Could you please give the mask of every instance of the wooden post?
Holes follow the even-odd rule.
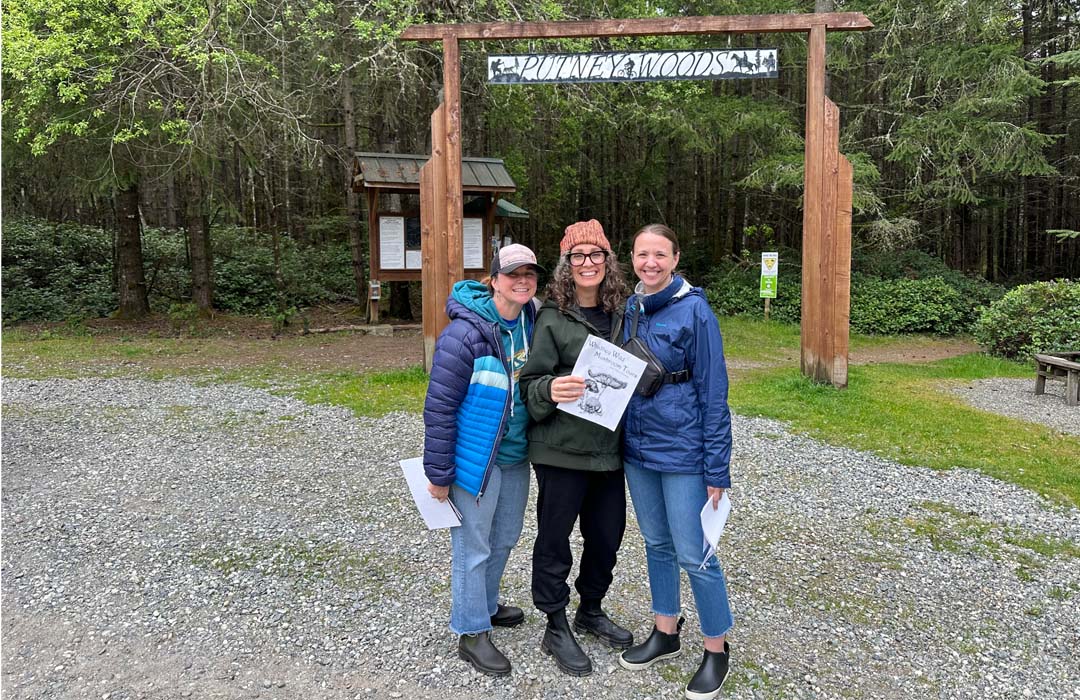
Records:
[[[446,219],[447,210],[443,204],[446,188],[445,102],[433,112],[430,120],[432,132],[432,152],[430,160],[420,170],[422,287],[422,324],[424,339],[425,367],[430,371],[436,340],[448,323],[445,311],[449,290]]]
[[[851,230],[853,185],[853,171],[851,163],[845,156],[839,154],[839,163],[837,179],[836,229],[834,239],[833,273],[835,281],[835,294],[832,304],[833,315],[832,322],[834,342],[834,353],[832,363],[832,383],[838,387],[846,387],[848,382],[848,370],[850,306]]]
[[[818,271],[821,265],[822,240],[822,200],[824,175],[825,103],[824,87],[825,77],[825,24],[814,24],[810,30],[807,51],[806,128],[804,154],[804,176],[801,317],[801,368],[804,375],[820,380],[825,379],[820,369],[822,357],[820,343],[821,323],[818,317],[823,300]]]
[[[443,57],[445,141],[445,186],[446,238],[448,269],[447,290],[464,277],[463,262],[463,199],[461,173],[462,163],[461,140],[460,59],[459,43],[456,36],[448,35],[443,37]]]
[[[370,188],[367,191],[368,217],[369,259],[369,286],[372,281],[378,281],[378,272],[381,267],[381,257],[376,243],[379,222],[378,217],[378,191]],[[379,321],[379,300],[371,299],[370,287],[365,291],[368,299],[368,322],[376,325]]]
[[[436,330],[436,316],[442,312],[435,305],[435,272],[438,260],[435,249],[435,236],[433,229],[435,190],[433,170],[442,166],[432,157],[420,170],[421,248],[422,263],[421,268],[422,324],[424,342],[424,365],[427,372],[431,370],[435,344],[438,334]],[[433,114],[432,123],[437,118]]]
[[[817,360],[812,377],[818,381],[833,383],[832,371],[836,342],[833,316],[836,297],[835,254],[837,195],[837,178],[839,151],[839,110],[829,98],[825,96],[822,151],[822,172],[818,250],[818,266],[815,271],[818,303],[812,312],[817,325],[816,342]]]

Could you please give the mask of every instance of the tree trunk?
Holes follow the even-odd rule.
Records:
[[[201,175],[191,174],[188,181],[187,208],[187,227],[192,285],[192,302],[204,313],[211,311],[213,302],[213,260],[208,218],[204,204],[203,183]]]
[[[119,306],[117,317],[127,319],[137,319],[145,316],[149,310],[142,255],[139,210],[139,192],[137,184],[132,184],[116,192],[117,225],[117,248],[116,265]]]
[[[364,244],[360,224],[360,213],[359,198],[352,186],[352,167],[357,145],[355,121],[355,108],[352,87],[352,78],[351,69],[346,69],[342,75],[342,101],[345,150],[344,176],[348,225],[348,234],[352,258],[352,269],[357,298],[357,302],[363,304],[367,298],[367,283],[364,262]]]

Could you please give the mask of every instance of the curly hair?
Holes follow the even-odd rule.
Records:
[[[598,291],[600,305],[606,313],[611,313],[623,308],[629,292],[623,273],[614,253],[610,253],[604,263],[605,274]],[[573,275],[567,255],[561,255],[547,287],[547,297],[555,301],[561,311],[577,306]]]

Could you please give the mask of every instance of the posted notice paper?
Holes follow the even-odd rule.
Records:
[[[704,536],[703,548],[705,553],[700,569],[705,569],[707,562],[715,553],[731,510],[731,503],[726,489],[721,497],[716,510],[713,509],[711,498],[707,500],[700,514],[700,518]]]
[[[631,397],[646,366],[645,362],[611,343],[590,334],[583,346],[571,374],[585,378],[585,393],[575,401],[558,403],[558,409],[600,425],[612,431],[616,429]]]
[[[461,518],[460,514],[449,499],[445,502],[441,502],[431,497],[427,490],[428,481],[423,469],[422,458],[418,457],[399,461],[415,504],[429,530],[461,526]]]

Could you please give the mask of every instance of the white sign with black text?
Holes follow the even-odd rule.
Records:
[[[623,82],[706,79],[778,78],[777,49],[738,49],[733,50],[669,50],[665,51],[531,54],[507,55],[492,55],[488,57],[488,82],[493,84],[572,83],[591,82]]]

